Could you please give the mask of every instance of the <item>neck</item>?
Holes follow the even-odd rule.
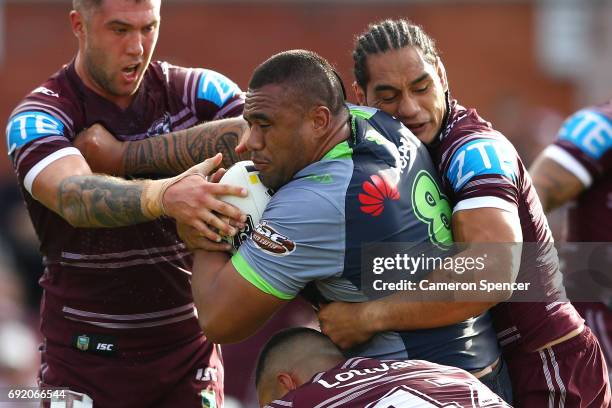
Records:
[[[125,109],[129,106],[135,95],[120,96],[114,95],[107,91],[94,80],[90,74],[86,66],[81,52],[79,51],[75,59],[75,70],[78,76],[86,87],[90,89],[90,90],[118,106],[120,109]]]
[[[336,120],[325,138],[324,137],[325,142],[320,144],[320,147],[317,149],[315,162],[320,160],[331,150],[337,145],[342,142],[349,139],[350,135],[350,128],[348,120],[348,116],[341,115]]]

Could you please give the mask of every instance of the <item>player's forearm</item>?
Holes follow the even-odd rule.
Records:
[[[385,331],[404,331],[436,328],[458,323],[479,315],[485,312],[496,303],[489,302],[451,302],[415,301],[411,300],[411,294],[406,292],[400,292],[378,301],[366,303],[366,308],[363,312],[363,321],[370,325],[370,329],[373,333]]]
[[[557,208],[574,199],[583,191],[584,187],[578,178],[551,159],[540,154],[534,162],[529,171],[533,181],[534,186],[545,213],[547,213]]]
[[[141,203],[141,198],[145,184],[145,181],[128,181],[118,178],[100,175],[70,176],[61,182],[59,187],[56,212],[74,227],[90,228],[101,227],[118,227],[136,224],[148,221],[153,219],[144,213]]]
[[[435,270],[425,276],[422,281],[416,282],[413,289],[399,292],[376,301],[365,303],[359,315],[361,321],[369,325],[370,332],[426,329],[440,327],[461,322],[485,312],[496,304],[506,300],[513,294],[512,290],[505,287],[487,292],[482,291],[478,282],[484,281],[496,283],[514,283],[520,262],[520,244],[501,243],[492,245],[474,245],[454,256],[453,264],[458,265],[460,259],[485,259],[483,269],[474,268],[468,271]],[[476,283],[476,289],[451,290],[453,284],[472,284]],[[432,288],[442,287],[439,291]]]
[[[153,174],[174,175],[181,173],[196,164],[219,153],[223,154],[223,167],[227,168],[241,159],[234,151],[241,137],[249,129],[246,123],[241,117],[210,122],[187,129],[128,143],[123,160],[124,174],[129,175]]]

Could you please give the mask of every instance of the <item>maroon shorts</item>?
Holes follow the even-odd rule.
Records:
[[[599,343],[586,325],[584,331],[580,334],[562,343],[539,352],[521,352],[516,350],[511,354],[505,355],[508,365],[513,388],[514,406],[521,408],[551,408],[555,407],[578,408],[586,407],[595,408],[608,408],[612,406],[612,400],[606,364]]]
[[[585,320],[585,322],[590,328],[593,333],[598,340],[606,360],[609,374],[612,375],[612,310],[602,303],[571,302],[580,314]]]
[[[71,389],[71,398],[81,401],[93,400],[93,408],[117,408],[121,407],[138,408],[143,407],[169,408],[184,407],[188,408],[223,407],[223,367],[219,346],[206,342],[202,336],[182,344],[178,344],[171,349],[149,350],[134,354],[117,356],[100,356],[68,347],[46,343],[43,348],[40,378],[41,388],[50,387],[63,387]],[[77,406],[88,407],[91,403],[81,404]]]

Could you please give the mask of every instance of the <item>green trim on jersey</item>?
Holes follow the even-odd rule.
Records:
[[[360,108],[362,107],[352,105],[349,109],[350,114],[365,120],[369,120],[377,111],[375,109],[369,108]]]
[[[352,159],[353,152],[347,141],[343,141],[335,146],[323,156],[322,160],[348,159]]]
[[[283,300],[290,300],[294,298],[292,295],[283,293],[272,286],[259,275],[247,262],[238,251],[237,253],[232,256],[231,261],[233,265],[240,275],[256,287],[263,292],[274,296]]]

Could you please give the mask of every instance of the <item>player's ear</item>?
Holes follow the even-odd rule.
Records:
[[[310,118],[312,122],[313,129],[315,136],[322,134],[324,134],[331,124],[332,114],[328,107],[324,106],[317,106],[312,108],[310,112]]]
[[[277,381],[279,385],[284,392],[285,394],[290,391],[295,390],[299,386],[297,382],[290,373],[286,372],[282,372],[278,374],[277,375]]]
[[[359,105],[365,106],[367,105],[366,100],[366,92],[355,80],[352,84],[352,87],[357,101]]]
[[[79,39],[83,39],[85,32],[85,19],[82,13],[76,10],[72,10],[69,15],[72,31],[75,36]]]
[[[437,73],[441,81],[441,83],[445,92],[448,91],[448,84],[446,71],[444,65],[439,57],[436,57],[436,67]]]

